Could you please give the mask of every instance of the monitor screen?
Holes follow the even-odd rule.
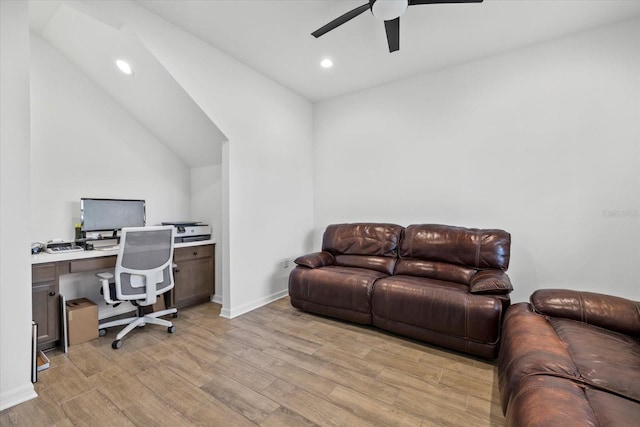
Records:
[[[114,231],[119,230],[124,227],[140,227],[145,226],[146,221],[145,200],[106,199],[90,198],[81,198],[81,222],[82,231],[86,232],[97,231]]]

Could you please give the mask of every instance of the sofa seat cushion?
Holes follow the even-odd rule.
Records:
[[[640,342],[628,336],[602,328],[596,327],[577,321],[560,318],[550,318],[549,322],[566,347],[579,372],[581,379],[587,383],[612,391],[636,400],[640,402]]]
[[[530,378],[537,378],[542,376],[555,378],[554,384],[569,383],[581,388],[599,390],[603,396],[605,391],[612,391],[616,399],[640,401],[640,343],[634,338],[609,330],[574,320],[540,315],[532,310],[531,304],[519,303],[511,306],[505,315],[498,369],[502,408],[505,413],[512,412],[512,407],[522,405],[522,397],[516,398],[530,381]],[[529,392],[533,395],[527,399],[543,400],[552,406],[553,400],[544,400],[542,396],[533,397],[534,392]],[[606,397],[599,396],[596,401],[601,401]],[[513,402],[520,399],[520,403]]]
[[[608,393],[587,388],[569,380],[545,375],[533,375],[523,379],[517,392],[513,397],[506,415],[507,425],[514,426],[561,426],[574,427],[595,426],[599,427],[612,426],[626,426],[637,425],[640,414],[640,404]]]
[[[448,342],[442,342],[444,336],[433,341],[433,336],[446,335],[457,339],[458,344],[453,347],[465,352],[469,349],[459,348],[463,341],[471,341],[494,345],[499,341],[502,310],[502,303],[498,298],[491,296],[469,294],[468,285],[410,276],[393,276],[376,281],[372,302],[372,318],[373,324],[384,329],[443,345],[450,346]]]
[[[289,291],[292,303],[296,307],[321,314],[330,315],[360,323],[371,323],[371,296],[375,281],[388,276],[379,271],[351,267],[335,266],[328,266],[320,268],[311,269],[303,267],[297,267],[292,271],[289,281]],[[302,304],[304,302],[311,304]],[[327,308],[331,308],[330,312]]]

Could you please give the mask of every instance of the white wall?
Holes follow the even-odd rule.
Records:
[[[312,106],[309,102],[218,50],[130,2],[91,3],[90,5],[112,14],[132,29],[178,82],[229,139],[223,146],[222,186],[223,196],[223,220],[217,254],[222,257],[223,316],[233,317],[287,294],[287,272],[281,267],[284,258],[292,258],[310,249],[310,231],[313,227],[312,127]]]
[[[190,172],[191,174],[191,213],[190,220],[199,221],[207,224],[211,227],[213,235],[220,241],[222,226],[222,164],[202,167],[192,168]],[[217,252],[215,259],[215,292],[214,301],[221,304],[222,302],[222,257],[219,250],[220,244],[216,245]]]
[[[515,289],[513,301],[526,301],[533,290],[544,287],[562,287],[598,291],[640,299],[634,266],[640,257],[640,21],[635,20],[450,68],[317,104],[315,111],[315,246],[318,250],[322,231],[329,223],[355,221],[383,221],[407,225],[413,223],[440,223],[473,227],[498,227],[513,234],[510,273]]]
[[[147,224],[151,225],[166,221],[184,220],[190,218],[190,171],[186,164],[142,126],[132,116],[88,78],[46,41],[32,32],[31,37],[31,142],[32,146],[31,159],[31,241],[46,241],[53,238],[74,239],[74,224],[80,222],[80,197],[92,197],[146,199]]]
[[[31,275],[29,249],[29,182],[30,176],[29,149],[29,57],[28,6],[26,1],[1,0],[0,5],[0,411],[37,396],[30,381],[31,329]]]

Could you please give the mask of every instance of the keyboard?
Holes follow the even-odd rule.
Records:
[[[100,246],[94,247],[94,250],[103,251],[108,251],[117,250],[119,249],[119,245],[114,245],[112,246]]]
[[[66,253],[82,251],[85,250],[81,247],[76,245],[73,245],[69,246],[58,246],[50,248],[46,248],[45,250],[47,253],[54,254]]]

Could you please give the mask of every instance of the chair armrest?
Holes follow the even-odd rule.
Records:
[[[108,272],[99,272],[101,273],[96,273],[95,275],[102,280],[109,280],[115,277],[114,276],[114,275]]]
[[[335,264],[335,259],[333,255],[327,252],[323,251],[301,256],[293,261],[298,265],[310,268],[316,268],[333,265]]]
[[[532,294],[530,298],[531,305],[536,312],[551,317],[561,317],[586,323],[635,337],[640,337],[640,303],[632,300],[614,296],[596,293],[562,289],[539,289]]]
[[[472,278],[470,282],[470,293],[477,294],[506,295],[510,293],[513,289],[510,279],[504,271],[500,270],[479,270]]]
[[[120,302],[111,298],[110,280],[114,278],[114,275],[108,272],[101,272],[95,274],[100,280],[102,289],[102,293],[105,300],[108,304],[116,304]]]

